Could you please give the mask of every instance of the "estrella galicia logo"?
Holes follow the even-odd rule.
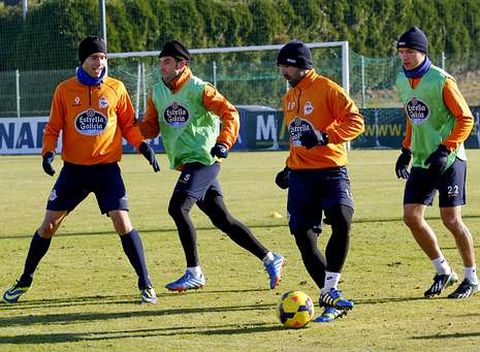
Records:
[[[74,122],[77,130],[81,134],[90,136],[102,134],[105,129],[108,121],[105,115],[100,112],[93,109],[89,109],[82,112],[76,117]]]
[[[173,127],[183,127],[188,121],[190,116],[187,108],[176,102],[174,102],[167,106],[164,111],[164,118],[167,124]]]
[[[288,131],[290,136],[290,138],[292,145],[297,146],[301,146],[300,137],[304,131],[314,130],[313,126],[310,122],[299,117],[295,117],[290,123],[288,127]]]
[[[424,123],[429,117],[430,112],[428,106],[422,101],[415,97],[413,97],[407,101],[406,106],[406,111],[409,118],[413,124],[418,125]]]

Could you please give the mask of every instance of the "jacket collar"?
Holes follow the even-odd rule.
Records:
[[[314,68],[310,69],[300,82],[295,86],[292,88],[302,90],[309,86],[309,85],[313,83],[314,80],[318,75],[315,70]]]
[[[167,87],[174,93],[178,92],[183,86],[192,76],[192,72],[188,66],[187,66],[181,74],[173,80],[167,84],[164,82]]]

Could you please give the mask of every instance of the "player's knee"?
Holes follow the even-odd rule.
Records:
[[[41,237],[45,239],[51,238],[55,233],[58,227],[59,226],[55,226],[55,224],[50,222],[50,223],[43,223],[37,231],[40,236]]]
[[[168,208],[168,212],[170,216],[174,219],[184,218],[186,214],[188,214],[189,211],[185,209],[185,207],[178,203],[174,202],[175,203],[170,202]]]
[[[302,255],[311,252],[313,249],[312,241],[310,237],[307,229],[295,229],[293,232],[293,236],[294,236],[297,247],[302,254]]]
[[[463,227],[463,223],[460,218],[459,218],[455,216],[442,216],[442,222],[444,226],[452,232],[456,232],[459,228]]]
[[[214,214],[210,214],[210,221],[211,219],[213,225],[217,228],[224,232],[229,232],[234,223],[234,219],[229,215],[224,213],[225,212],[218,212]]]
[[[47,213],[47,214],[41,225],[37,231],[41,238],[50,238],[55,234],[66,214],[52,214],[48,212]]]
[[[348,237],[350,232],[351,225],[354,211],[351,207],[343,205],[339,205],[329,209],[325,212],[331,224],[332,232],[332,236]]]
[[[113,225],[116,232],[120,235],[124,235],[130,232],[133,228],[132,223],[131,225],[130,221],[113,221]]]
[[[178,194],[174,194],[170,200],[168,207],[168,213],[173,219],[184,218],[187,216],[196,200],[186,195]]]
[[[170,201],[168,207],[168,214],[174,219],[178,217],[181,212],[180,207],[180,205],[174,202]]]
[[[56,220],[48,221],[49,220],[44,221],[40,227],[37,231],[40,236],[41,237],[47,239],[52,237],[57,231],[62,221],[62,219],[54,219]]]
[[[423,220],[421,216],[420,215],[408,212],[404,212],[403,217],[403,221],[406,226],[410,228],[418,228],[421,224]]]
[[[108,214],[111,219],[113,225],[116,232],[120,235],[124,235],[130,232],[133,228],[132,224],[129,218],[128,211],[124,210],[113,210],[115,211],[110,211]]]

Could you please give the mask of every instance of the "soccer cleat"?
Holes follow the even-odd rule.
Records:
[[[273,289],[279,285],[282,279],[282,273],[283,269],[286,264],[286,260],[282,255],[273,253],[274,258],[268,264],[264,263],[265,270],[267,271],[269,276],[270,282],[270,288]]]
[[[468,298],[472,296],[477,292],[480,290],[480,285],[478,282],[474,283],[467,279],[464,279],[460,284],[458,288],[455,291],[448,295],[448,298],[459,299],[463,299]]]
[[[445,275],[436,274],[434,277],[432,286],[424,292],[424,297],[429,298],[433,297],[442,293],[444,289],[452,285],[456,282],[458,281],[458,277],[456,273],[452,270],[450,274],[443,274]]]
[[[153,304],[157,303],[157,296],[153,287],[149,286],[144,289],[140,290],[140,295],[141,293],[140,299],[140,303],[148,303]]]
[[[10,288],[6,290],[3,296],[3,301],[7,303],[16,303],[23,294],[27,292],[30,288],[32,286],[28,286],[19,280],[17,280],[17,282],[10,287]]]
[[[202,272],[201,277],[195,277],[190,273],[187,270],[184,275],[175,281],[174,281],[164,286],[169,290],[172,291],[182,292],[191,289],[196,289],[203,288],[206,282],[205,277]]]
[[[353,308],[354,304],[353,302],[343,297],[341,291],[333,288],[328,291],[320,295],[319,304],[322,307],[332,307],[338,310],[349,310]]]
[[[337,318],[341,318],[347,314],[347,310],[340,310],[330,306],[326,306],[324,310],[320,316],[319,316],[312,320],[317,323],[323,323],[330,322]]]

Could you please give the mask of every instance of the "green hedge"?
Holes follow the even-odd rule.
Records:
[[[110,52],[120,52],[146,50],[157,50],[169,39],[178,38],[192,48],[273,44],[283,43],[293,38],[298,38],[307,41],[327,41],[348,40],[352,50],[362,55],[372,57],[393,55],[395,51],[395,41],[401,33],[413,25],[418,25],[426,32],[430,42],[430,52],[433,56],[445,51],[452,56],[472,54],[480,44],[480,0],[425,1],[419,0],[177,0],[106,0],[107,20],[107,36]],[[52,69],[70,68],[77,64],[77,47],[79,40],[86,35],[99,33],[99,21],[98,0],[30,0],[27,18],[23,21],[21,6],[0,5],[0,71]]]

